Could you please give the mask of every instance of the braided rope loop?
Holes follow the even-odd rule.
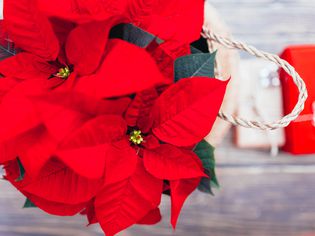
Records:
[[[286,61],[280,58],[279,56],[262,51],[259,50],[254,47],[241,42],[228,39],[220,36],[212,32],[204,26],[203,29],[202,36],[210,41],[214,41],[228,48],[233,49],[239,49],[245,51],[254,56],[268,60],[276,64],[283,69],[291,76],[299,91],[299,95],[297,103],[291,113],[285,116],[279,120],[271,123],[267,123],[256,121],[249,121],[245,119],[236,117],[230,115],[224,114],[221,110],[218,115],[222,119],[236,125],[242,126],[246,128],[253,128],[263,130],[272,130],[288,126],[291,122],[295,120],[304,109],[304,105],[308,95],[305,83],[303,80],[293,67]]]

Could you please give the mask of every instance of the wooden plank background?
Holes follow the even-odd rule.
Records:
[[[315,29],[314,25],[315,21],[315,0],[209,0],[219,11],[228,25],[229,25],[235,37],[248,43],[253,44],[261,49],[276,53],[281,52],[285,46],[292,44],[315,44]]]

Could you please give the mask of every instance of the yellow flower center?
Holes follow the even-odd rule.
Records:
[[[58,69],[60,70],[59,71],[55,76],[63,79],[66,79],[70,76],[71,72],[68,66],[67,66],[63,68]]]
[[[136,145],[140,145],[144,140],[141,134],[141,131],[139,130],[135,130],[131,132],[130,135],[130,139],[129,139],[132,143]]]

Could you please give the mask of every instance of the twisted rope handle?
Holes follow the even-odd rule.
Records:
[[[221,110],[218,116],[223,119],[235,125],[242,126],[248,128],[253,128],[263,130],[272,130],[288,126],[291,122],[295,120],[304,109],[304,105],[308,95],[305,83],[298,73],[295,70],[288,62],[280,58],[279,56],[262,51],[259,50],[252,46],[250,46],[244,43],[228,39],[220,36],[212,32],[204,26],[202,34],[203,37],[210,41],[214,41],[228,48],[233,49],[238,49],[243,50],[254,56],[268,60],[275,63],[282,68],[291,76],[299,91],[299,95],[297,103],[291,113],[285,116],[279,120],[271,123],[267,123],[256,121],[249,121],[245,119],[236,117],[230,115],[224,114]]]

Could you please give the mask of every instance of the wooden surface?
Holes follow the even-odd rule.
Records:
[[[209,0],[220,12],[234,34],[235,38],[253,44],[261,49],[276,53],[281,52],[285,46],[292,44],[315,44],[315,29],[314,25],[315,19],[315,0]]]

